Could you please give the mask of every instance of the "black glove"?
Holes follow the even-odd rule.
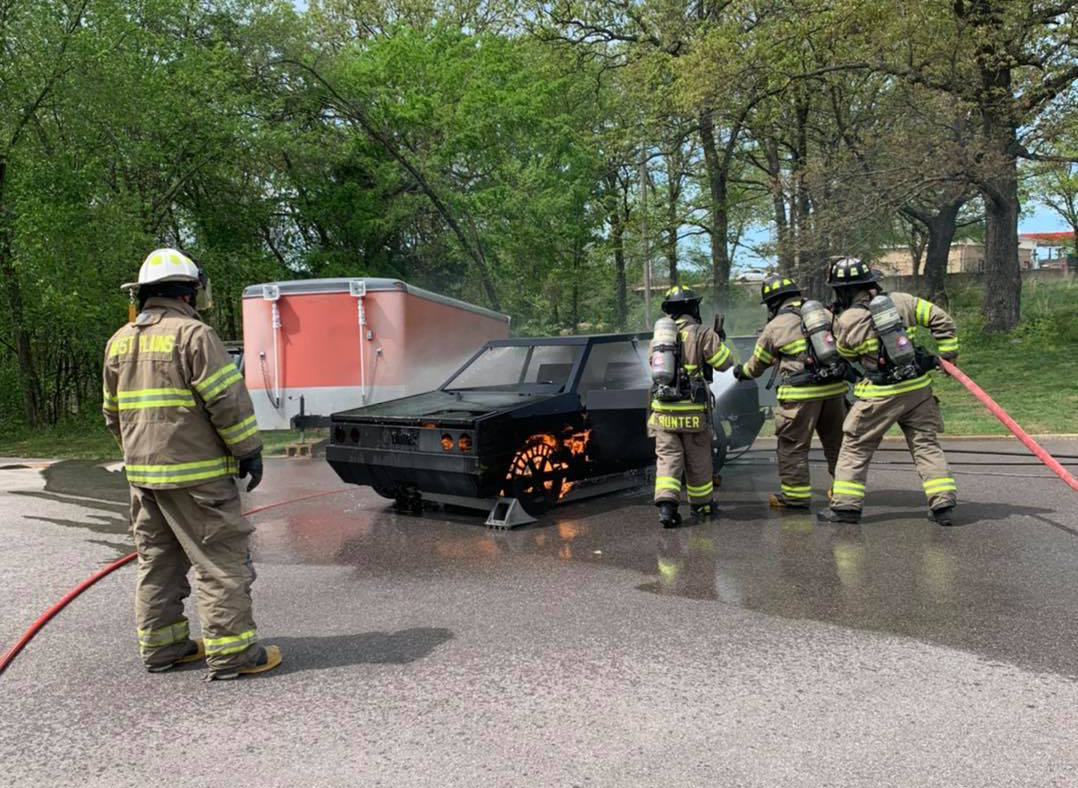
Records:
[[[254,453],[238,459],[239,467],[238,477],[241,479],[245,478],[249,473],[251,478],[246,488],[247,493],[252,491],[260,484],[263,474],[263,462],[260,449]]]
[[[733,374],[736,379],[740,381],[744,381],[751,380],[750,376],[746,374],[741,364],[733,366]]]
[[[958,352],[953,352],[951,353],[938,353],[939,357],[952,363],[956,363],[958,356]]]

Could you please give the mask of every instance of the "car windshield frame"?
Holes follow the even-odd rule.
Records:
[[[524,394],[543,394],[556,393],[573,390],[582,372],[583,364],[587,356],[588,345],[578,341],[567,342],[554,339],[548,339],[541,341],[525,341],[510,343],[498,342],[485,344],[440,386],[439,390],[447,392],[480,392],[484,391],[499,392],[515,391]],[[502,348],[522,349],[526,352],[517,382],[499,384],[468,386],[453,386],[454,381],[464,374],[486,353]],[[571,348],[574,355],[570,369],[564,381],[557,383],[526,382],[524,378],[528,376],[537,348]]]

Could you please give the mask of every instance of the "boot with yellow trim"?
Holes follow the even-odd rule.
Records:
[[[279,647],[271,645],[266,647],[258,646],[259,652],[258,658],[251,664],[236,668],[209,672],[206,677],[206,681],[225,680],[233,680],[245,675],[252,675],[267,672],[279,666],[283,660]]]
[[[860,522],[861,514],[859,510],[853,509],[837,509],[832,506],[821,510],[816,513],[816,518],[818,521],[838,524],[857,524]]]
[[[716,519],[717,511],[713,500],[702,504],[691,504],[691,523],[696,524],[700,524],[709,520]]]
[[[178,665],[192,663],[205,658],[205,647],[203,639],[199,639],[188,641],[188,646],[183,656],[176,659],[171,662],[159,665],[147,666],[147,671],[151,673],[161,673],[169,671]]]
[[[805,510],[809,509],[810,504],[808,500],[799,500],[787,498],[782,492],[771,494],[768,501],[769,506],[780,509],[784,509]]]
[[[674,501],[665,500],[661,501],[656,504],[659,510],[659,521],[663,528],[675,528],[681,525],[682,519],[678,511],[678,504]]]

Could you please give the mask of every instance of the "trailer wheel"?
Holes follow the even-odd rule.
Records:
[[[552,436],[543,435],[529,438],[514,457],[509,466],[507,490],[511,496],[517,499],[528,514],[537,517],[549,510],[559,499],[566,472],[565,463],[557,459],[555,449],[557,442]]]

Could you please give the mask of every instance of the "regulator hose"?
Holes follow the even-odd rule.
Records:
[[[40,616],[15,644],[0,660],[0,674],[1,676],[22,650],[45,625],[50,620],[84,591],[101,579],[137,558],[137,553],[131,553],[92,575],[69,592],[57,603]],[[351,487],[338,490],[326,491],[261,506],[244,512],[245,517],[267,510],[294,503],[349,491]]]
[[[941,357],[938,362],[942,370],[964,386],[976,398],[1002,423],[1039,459],[1063,481],[1074,490],[1078,492],[1078,480],[1071,474],[1054,458],[1025,432],[998,404],[971,379],[951,362]]]

